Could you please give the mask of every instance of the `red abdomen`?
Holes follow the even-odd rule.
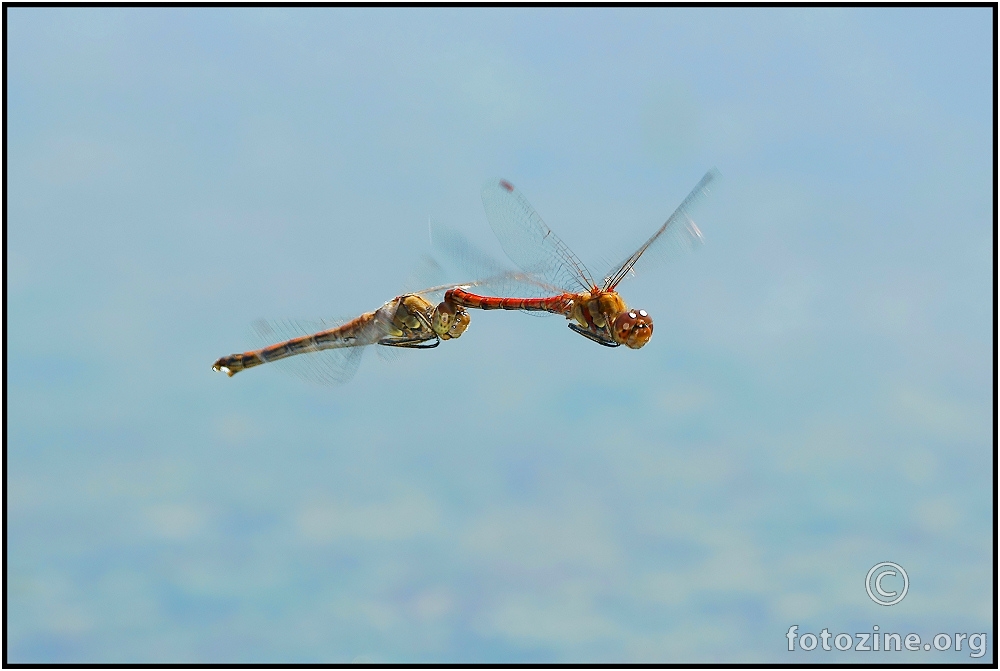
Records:
[[[464,307],[486,310],[512,310],[541,311],[564,315],[568,313],[572,306],[572,295],[568,294],[542,298],[533,298],[489,297],[476,295],[459,288],[455,288],[448,291],[445,295],[445,301]]]

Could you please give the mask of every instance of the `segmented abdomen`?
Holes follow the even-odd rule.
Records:
[[[486,310],[512,310],[541,311],[564,315],[568,314],[572,307],[572,295],[570,294],[541,298],[486,297],[470,293],[460,288],[455,288],[448,291],[445,295],[445,301],[464,307]]]
[[[376,317],[375,311],[360,316],[335,328],[277,343],[261,349],[222,357],[213,364],[213,369],[218,370],[226,369],[229,376],[248,368],[300,354],[335,348],[360,346],[373,344],[372,335],[377,332],[371,328]]]

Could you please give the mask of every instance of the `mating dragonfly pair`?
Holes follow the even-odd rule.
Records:
[[[702,241],[702,234],[688,214],[692,206],[706,194],[718,174],[714,169],[708,172],[668,219],[645,243],[616,267],[599,286],[577,256],[547,226],[522,194],[505,179],[488,181],[481,193],[487,217],[505,253],[524,273],[504,272],[470,283],[439,286],[398,296],[377,309],[344,323],[258,322],[253,326],[259,340],[273,343],[254,350],[222,357],[212,367],[229,375],[266,363],[296,358],[299,373],[322,382],[344,382],[355,373],[363,347],[371,345],[422,349],[436,347],[441,341],[460,337],[471,323],[468,309],[495,309],[553,313],[567,317],[570,329],[604,346],[639,349],[650,340],[654,322],[645,310],[629,309],[616,288],[641,260],[645,263],[656,251],[675,246],[689,247]],[[539,297],[484,296],[471,290],[485,291],[495,286],[530,286],[547,295]],[[435,306],[431,299],[443,292],[443,300]]]

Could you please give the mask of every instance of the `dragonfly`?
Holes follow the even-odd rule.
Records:
[[[441,341],[459,338],[467,329],[471,320],[467,311],[461,306],[443,301],[436,305],[431,301],[432,297],[457,285],[443,285],[395,297],[377,309],[344,322],[272,321],[259,320],[252,326],[258,341],[274,343],[250,351],[223,356],[213,363],[213,370],[223,372],[231,377],[237,373],[266,363],[285,362],[292,357],[299,357],[291,370],[309,379],[326,384],[346,382],[352,377],[360,361],[363,348],[370,345],[401,348],[426,349],[437,347]],[[469,283],[461,286],[471,288],[478,283]]]
[[[439,284],[430,288],[401,294],[371,312],[367,312],[353,319],[340,321],[310,320],[257,320],[251,327],[251,336],[260,346],[256,349],[219,358],[213,365],[213,370],[226,373],[230,377],[241,371],[267,363],[273,363],[305,379],[323,384],[339,384],[349,381],[357,370],[362,354],[369,345],[380,345],[379,352],[384,358],[392,358],[390,348],[433,349],[443,341],[459,338],[469,327],[472,318],[464,307],[447,301],[436,302],[448,290],[454,288],[502,291],[549,288],[547,284],[530,275],[507,268],[459,237],[455,245],[464,247],[466,254],[475,254],[475,270],[483,279],[459,283]],[[433,257],[424,254],[408,285],[432,277],[439,279],[444,271]]]
[[[506,255],[527,274],[562,293],[536,298],[499,297],[478,295],[458,286],[446,291],[443,302],[451,305],[452,309],[469,308],[488,310],[502,309],[552,313],[566,316],[569,328],[588,339],[608,347],[626,346],[637,350],[649,342],[653,331],[653,320],[646,310],[629,308],[616,290],[618,285],[655,251],[665,251],[672,246],[690,247],[703,242],[703,234],[689,215],[690,209],[706,195],[719,174],[712,168],[704,176],[659,229],[635,251],[614,268],[598,286],[588,269],[560,238],[548,227],[520,191],[505,179],[490,180],[482,189],[482,198],[488,220]]]

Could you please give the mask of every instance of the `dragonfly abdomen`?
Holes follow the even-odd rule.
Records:
[[[455,288],[448,291],[445,295],[445,301],[459,306],[485,310],[510,310],[541,311],[564,315],[568,314],[572,307],[572,296],[565,294],[557,296],[538,298],[491,297],[475,295],[460,288]]]
[[[283,359],[291,356],[328,349],[371,344],[362,336],[365,329],[375,318],[375,312],[365,314],[335,328],[277,343],[261,349],[231,355],[218,359],[213,365],[214,370],[226,372],[230,377],[240,371],[266,363]]]

